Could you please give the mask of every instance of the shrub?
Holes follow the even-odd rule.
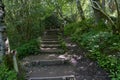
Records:
[[[87,20],[86,20],[79,22],[77,22],[69,24],[64,27],[64,33],[65,35],[69,35],[73,37],[74,37],[74,40],[76,36],[77,38],[81,36],[82,34],[90,31],[90,29],[91,31],[93,27],[94,29],[94,27],[93,23],[91,19]]]
[[[17,80],[17,73],[16,72],[12,70],[8,70],[6,66],[4,64],[0,64],[0,80]]]
[[[64,53],[67,49],[66,43],[62,37],[60,36],[59,35],[60,46],[64,51]]]
[[[40,52],[40,48],[39,47],[40,43],[36,40],[31,40],[31,41],[17,48],[18,57],[20,58],[20,59],[29,55],[39,54],[38,53]]]
[[[75,32],[76,28],[79,27],[79,23],[73,23],[66,25],[64,28],[64,34],[66,35],[70,35]]]
[[[61,40],[63,41],[60,41],[60,45],[63,50],[66,51],[67,49],[65,41]]]
[[[10,70],[12,70],[14,68],[13,63],[13,55],[11,54],[6,54],[5,56],[4,54],[3,61],[5,66]]]

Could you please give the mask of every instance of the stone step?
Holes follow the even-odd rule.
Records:
[[[52,77],[56,77],[63,76],[61,77],[71,75],[75,75],[74,68],[72,65],[68,64],[69,65],[62,65],[48,66],[40,66],[32,67],[34,66],[28,67],[27,72],[27,78],[33,78],[40,77],[38,78]]]
[[[33,66],[31,67],[37,66],[35,67],[42,66],[53,66],[57,65],[55,66],[60,65],[64,65],[69,64],[69,61],[68,60],[60,59],[56,59],[52,60],[34,60],[33,62],[33,60],[29,62],[24,64],[25,67],[30,67]]]
[[[70,64],[68,60],[62,59],[58,57],[61,55],[55,54],[42,54],[44,55],[40,54],[38,55],[34,55],[28,56],[22,59],[22,64],[27,67],[27,66],[31,67],[29,66],[44,66],[48,65],[52,66],[55,65],[59,65]]]
[[[58,37],[60,35],[56,34],[51,34],[47,33],[42,36],[53,37]]]
[[[59,44],[59,41],[41,41],[41,44]]]
[[[56,35],[54,34],[59,35],[60,33],[60,31],[46,31],[46,35]]]
[[[56,38],[57,39],[47,39],[43,38],[42,41],[60,41]]]
[[[58,36],[58,34],[50,34],[46,32],[45,32],[43,36]]]
[[[60,31],[60,29],[58,28],[56,29],[49,29],[47,30],[46,28],[46,31]]]
[[[41,60],[54,60],[59,59],[59,56],[61,55],[57,54],[41,54],[37,55],[34,55],[28,56],[22,59],[22,62],[28,61],[28,62],[32,61]]]
[[[51,30],[47,30],[45,31],[49,33],[52,32],[62,32],[58,29],[53,29]]]
[[[50,37],[48,36],[53,37],[58,37],[58,35],[56,34],[51,34],[47,33],[49,34],[45,34],[42,36],[47,36]]]
[[[67,76],[63,76],[51,77],[35,77],[28,79],[31,80],[76,80],[74,75],[71,75]]]
[[[41,48],[41,53],[44,54],[59,54],[62,53],[60,54],[64,53],[64,50],[55,48]]]
[[[42,39],[53,39],[58,40],[58,37],[42,37]]]
[[[41,47],[44,48],[60,48],[60,45],[58,44],[41,44]]]

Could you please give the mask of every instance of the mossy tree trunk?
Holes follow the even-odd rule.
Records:
[[[83,10],[81,5],[81,1],[77,0],[76,1],[76,3],[78,11],[82,20],[85,20],[85,18]]]

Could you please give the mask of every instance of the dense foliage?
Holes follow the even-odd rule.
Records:
[[[41,18],[43,17],[41,16],[44,12],[41,13],[41,7],[42,9],[41,2],[39,1],[30,0],[28,1],[24,0],[20,0],[16,1],[17,0],[12,0],[6,1],[8,0],[3,0],[5,5],[6,14],[5,21],[6,19],[7,31],[10,42],[11,48],[14,49],[22,44],[23,44],[31,40],[32,39],[34,39],[40,36],[43,30],[44,30]]]

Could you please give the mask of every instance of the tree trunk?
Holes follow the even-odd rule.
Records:
[[[86,20],[85,19],[84,13],[81,5],[81,2],[78,0],[76,0],[76,3],[78,11],[82,20]]]
[[[4,18],[5,14],[4,10],[4,6],[2,2],[2,0],[0,0],[0,61],[2,61],[2,58],[6,51],[5,50],[6,48],[5,44],[6,36],[3,34],[6,34],[6,28],[5,30],[6,27],[4,25]]]
[[[114,13],[116,10],[116,5],[115,0],[110,0],[108,4],[109,8],[111,13]]]
[[[120,2],[117,0],[115,0],[115,2],[117,10],[117,16],[118,14],[117,19],[117,21],[116,24],[117,22],[116,27],[116,33],[119,34],[120,34]]]
[[[93,7],[95,18],[96,23],[97,23],[101,22],[102,18],[101,13],[97,10],[94,8]],[[97,6],[99,5],[100,7],[100,0],[90,0],[92,5],[93,6],[97,8],[100,8]],[[97,5],[97,4],[98,4],[98,5]]]
[[[102,8],[105,12],[105,0],[102,0]]]

